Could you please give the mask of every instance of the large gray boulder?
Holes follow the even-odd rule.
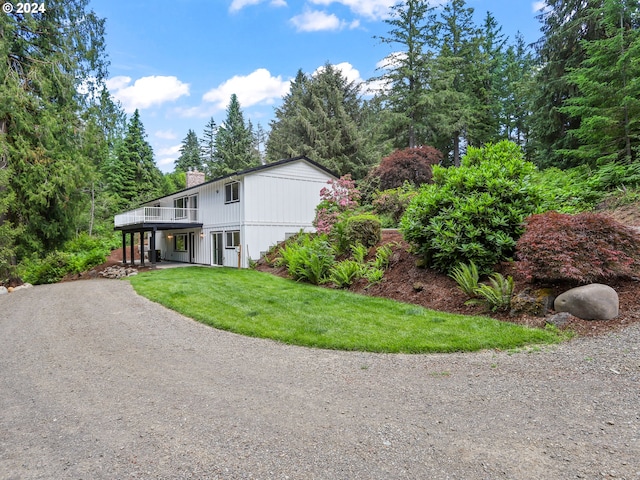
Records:
[[[607,285],[599,284],[590,284],[583,286],[574,288],[563,293],[556,298],[554,304],[554,310],[558,312],[567,312],[576,317],[586,320],[609,320],[617,317],[619,310],[619,299],[615,290]]]

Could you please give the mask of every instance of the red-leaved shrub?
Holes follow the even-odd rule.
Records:
[[[432,166],[440,164],[443,158],[443,154],[438,150],[430,146],[422,146],[420,147],[403,149],[395,151],[390,155],[382,159],[380,165],[371,172],[372,176],[379,177],[381,190],[393,189],[402,186],[406,181],[415,186],[431,182],[432,172]]]
[[[573,215],[548,212],[542,214],[532,215],[525,220],[525,231],[516,244],[517,270],[529,280],[550,281],[576,281],[580,283],[587,283],[610,280],[616,278],[628,278],[637,275],[640,268],[640,237],[631,229],[602,214],[584,213]]]

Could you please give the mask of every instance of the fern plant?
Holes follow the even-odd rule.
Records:
[[[376,249],[376,254],[375,258],[372,263],[373,267],[377,269],[384,269],[388,268],[391,256],[393,255],[392,244],[384,244]]]
[[[351,245],[351,249],[352,255],[354,260],[360,264],[364,264],[364,260],[368,253],[368,248],[360,243],[356,243],[355,245]]]
[[[462,263],[452,269],[452,271],[449,276],[455,280],[458,285],[458,288],[470,298],[473,298],[477,296],[476,292],[479,287],[479,275],[477,267],[473,261],[468,265]]]
[[[345,260],[336,264],[330,269],[329,280],[330,281],[340,288],[347,288],[355,281],[362,277],[364,272],[363,264],[355,260]]]
[[[514,282],[511,276],[506,277],[496,272],[491,275],[489,279],[490,285],[480,284],[475,291],[476,295],[480,298],[470,300],[466,303],[484,303],[488,309],[492,311],[504,311],[509,310],[514,288]]]

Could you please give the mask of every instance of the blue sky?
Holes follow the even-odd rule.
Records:
[[[327,62],[339,66],[349,80],[364,81],[376,75],[377,64],[394,50],[372,37],[386,35],[388,27],[383,21],[395,0],[225,0],[91,0],[90,7],[101,17],[106,18],[107,53],[110,61],[108,87],[114,97],[120,101],[129,115],[138,108],[159,168],[166,173],[172,171],[182,141],[190,128],[200,137],[207,122],[212,116],[218,125],[224,120],[231,93],[237,94],[246,119],[267,129],[275,107],[279,105],[298,69],[310,74]],[[492,12],[510,41],[519,30],[529,44],[541,37],[536,13],[544,4],[539,0],[467,0],[467,5],[475,10],[477,24],[481,23],[488,11]]]

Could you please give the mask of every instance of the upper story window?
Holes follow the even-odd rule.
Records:
[[[239,201],[239,182],[233,182],[225,185],[225,203],[231,203]]]

